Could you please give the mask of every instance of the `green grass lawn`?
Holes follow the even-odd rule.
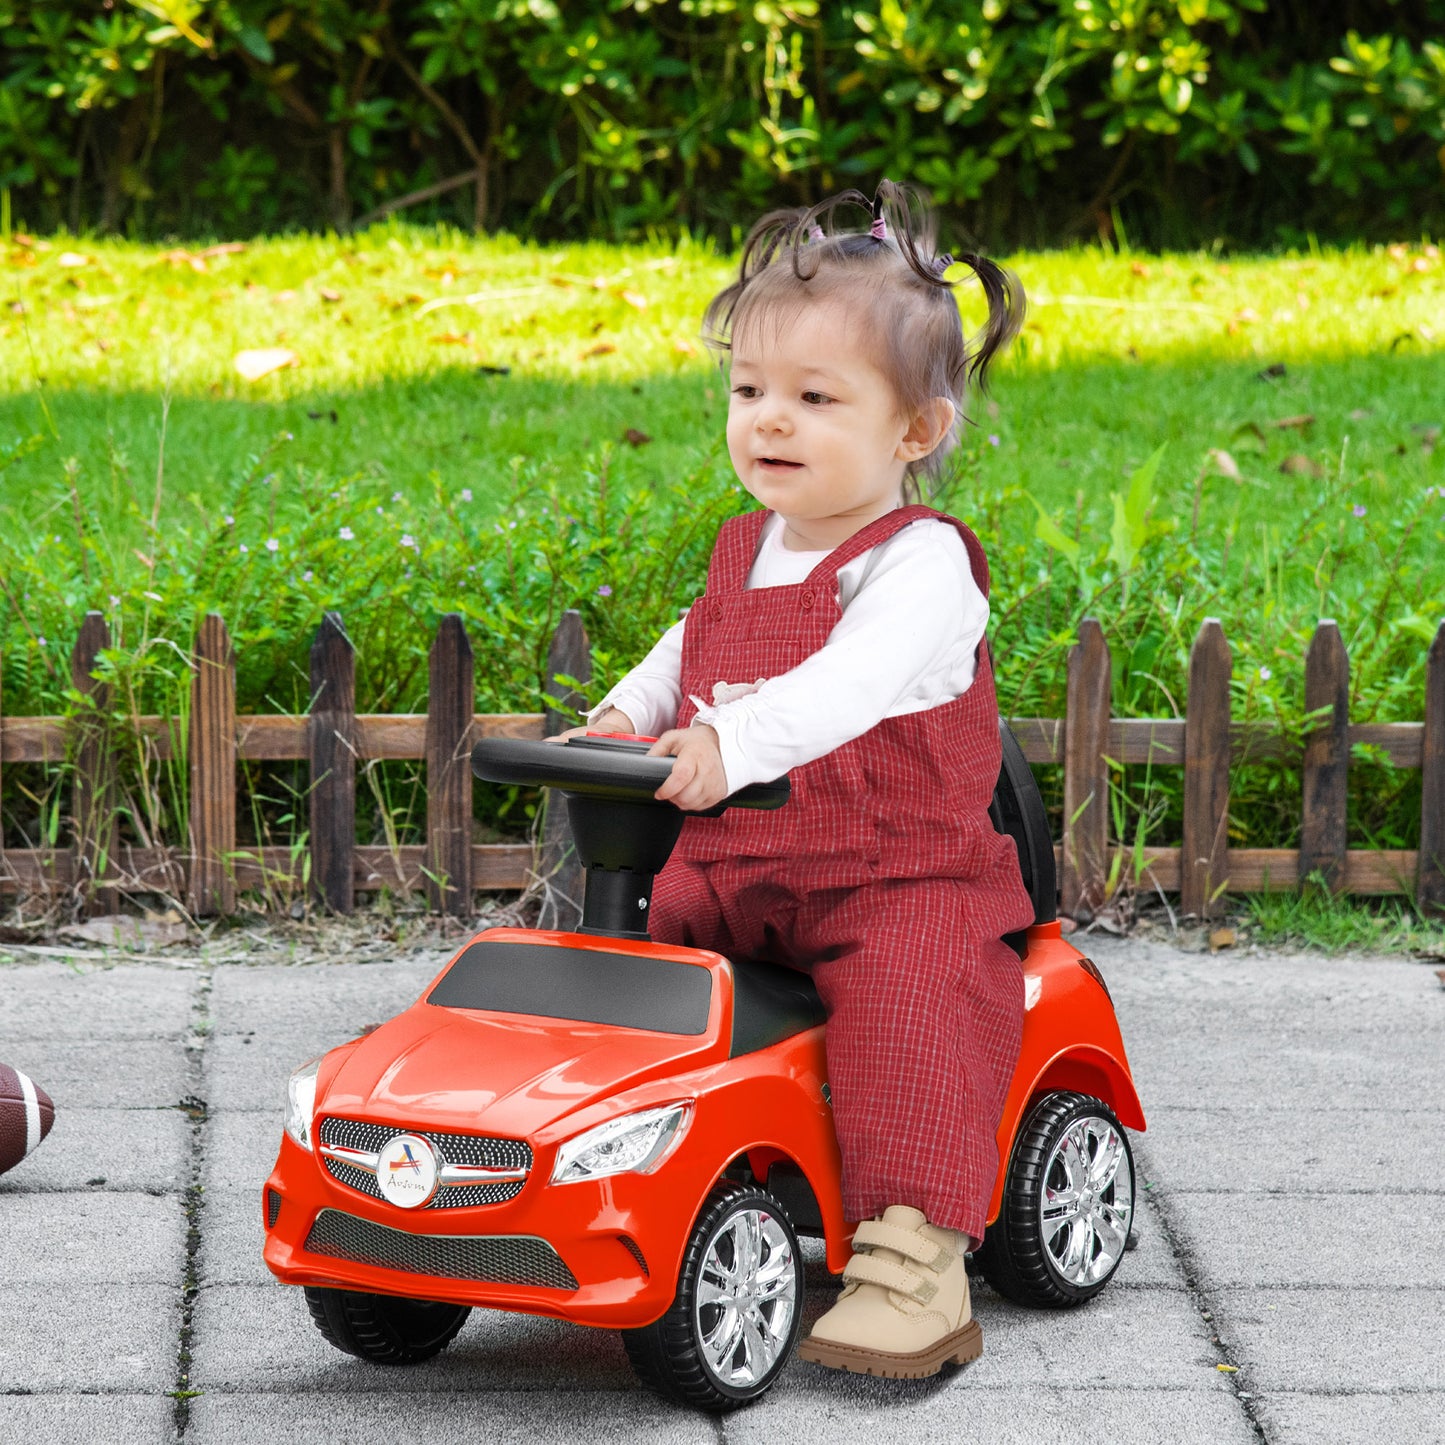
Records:
[[[734,263],[696,245],[550,247],[388,226],[352,238],[292,238],[190,253],[109,241],[11,238],[0,257],[0,559],[4,708],[13,714],[64,707],[65,659],[81,610],[99,606],[117,629],[117,674],[147,708],[170,705],[198,610],[222,609],[238,643],[242,708],[306,706],[305,648],[324,608],[340,607],[358,648],[361,707],[407,710],[421,704],[430,631],[440,611],[463,610],[477,647],[481,707],[535,707],[547,636],[563,607],[581,606],[596,647],[599,686],[625,667],[697,588],[716,518],[740,506],[722,444],[726,386],[697,333],[701,312]],[[1445,265],[1434,248],[1414,246],[1267,258],[1117,255],[1088,250],[1009,257],[1030,298],[1028,326],[975,411],[945,503],[980,530],[994,565],[1001,704],[1007,712],[1061,714],[1066,653],[1079,615],[1100,615],[1115,656],[1115,713],[1172,716],[1182,700],[1190,642],[1203,616],[1220,616],[1235,650],[1236,715],[1300,725],[1304,646],[1320,617],[1337,617],[1350,650],[1355,720],[1419,720],[1426,651],[1445,604]],[[1410,847],[1418,836],[1419,778],[1362,758],[1352,774],[1351,844]],[[1298,774],[1274,767],[1238,779],[1230,835],[1243,846],[1289,846],[1298,834]],[[1142,777],[1120,776],[1120,836],[1178,841],[1178,772]],[[1114,510],[1132,471],[1165,448],[1133,550],[1119,555]],[[235,367],[238,353],[280,349],[290,364],[248,382]],[[1079,545],[1077,563],[1039,537],[1039,510]],[[22,807],[5,776],[11,830]],[[965,313],[977,325],[977,291],[964,290]]]

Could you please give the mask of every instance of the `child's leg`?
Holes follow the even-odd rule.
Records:
[[[718,897],[709,878],[710,866],[691,863],[673,858],[656,878],[647,928],[655,941],[713,950],[729,955],[735,946]]]
[[[842,1155],[844,1213],[852,1220],[874,1219],[890,1206],[907,1205],[921,1211],[930,1223],[981,1238],[998,1162],[995,1133],[1019,1051],[1023,1018],[1023,974],[1016,955],[998,940],[978,938],[968,925],[968,887],[954,880],[887,880],[853,890],[831,890],[804,899],[795,946],[825,960],[810,969],[828,1012],[827,1055],[835,1122]]]

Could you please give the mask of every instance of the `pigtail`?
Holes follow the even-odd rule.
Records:
[[[986,393],[988,369],[995,356],[1017,336],[1022,328],[1026,312],[1026,299],[1020,282],[1013,272],[978,254],[966,253],[958,259],[971,269],[983,290],[988,310],[988,319],[983,329],[968,344],[967,380]]]

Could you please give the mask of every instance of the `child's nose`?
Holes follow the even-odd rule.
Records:
[[[786,407],[775,400],[767,399],[757,412],[757,427],[761,432],[782,432],[790,429],[790,421]]]

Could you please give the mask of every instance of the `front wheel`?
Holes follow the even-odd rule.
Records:
[[[1097,1099],[1071,1091],[1044,1094],[1034,1105],[1019,1131],[1009,1164],[1000,1213],[975,1258],[989,1284],[1007,1298],[1033,1307],[1066,1308],[1085,1302],[1103,1289],[1117,1268],[1127,1248],[1134,1216],[1135,1182],[1132,1154],[1123,1128],[1110,1109]]]
[[[794,1227],[780,1202],[764,1190],[723,1181],[715,1186],[704,1205],[686,1248],[674,1303],[658,1322],[621,1334],[629,1359],[642,1382],[668,1399],[713,1412],[726,1412],[759,1397],[774,1383],[794,1349],[800,1328],[804,1285],[802,1257]]]
[[[470,1307],[376,1294],[306,1286],[304,1293],[313,1321],[324,1337],[336,1348],[377,1364],[406,1365],[422,1362],[438,1354],[451,1342],[470,1314]]]

